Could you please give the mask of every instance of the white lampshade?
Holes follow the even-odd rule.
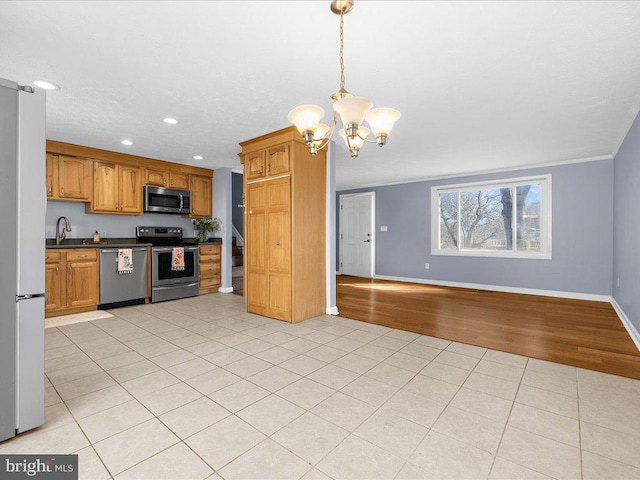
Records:
[[[318,143],[324,139],[324,137],[330,129],[329,125],[323,124],[325,123],[319,123],[314,133],[313,140],[313,141]]]
[[[388,135],[396,121],[400,118],[401,114],[398,110],[391,108],[377,108],[375,109],[369,110],[365,117],[371,128],[376,139],[382,135]]]
[[[359,150],[365,142],[364,138],[365,138],[369,135],[370,131],[368,128],[361,126],[358,129],[358,135],[354,138],[349,138],[347,143],[347,135],[344,129],[340,129],[339,134],[345,141],[347,148],[351,147],[352,150]]]
[[[351,97],[345,97],[338,100],[333,104],[333,109],[339,114],[344,126],[351,125],[361,125],[365,115],[373,106],[373,102],[366,98],[353,96]]]
[[[317,128],[320,121],[324,115],[324,111],[321,107],[314,105],[307,105],[309,104],[299,106],[290,111],[288,115],[288,120],[295,125],[300,134],[310,131],[314,133]]]

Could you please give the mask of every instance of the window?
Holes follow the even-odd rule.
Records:
[[[431,187],[432,220],[432,255],[460,255],[551,259],[551,174],[546,176],[505,180],[487,183],[473,183],[458,185]]]

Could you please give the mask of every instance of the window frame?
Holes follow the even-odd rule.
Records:
[[[552,259],[552,174],[546,174],[537,176],[499,179],[487,181],[435,186],[431,187],[431,255],[506,258],[531,259],[539,259],[548,260]],[[502,250],[479,250],[463,249],[459,243],[457,250],[446,250],[440,249],[441,224],[440,219],[440,194],[447,193],[456,193],[477,190],[486,190],[498,188],[516,188],[521,185],[540,184],[540,252],[519,251],[515,250],[506,251]],[[516,225],[516,208],[513,208],[513,225]],[[460,218],[460,195],[458,195],[458,219]],[[460,220],[458,220],[458,232],[460,231]],[[513,235],[516,236],[516,228],[513,228]]]

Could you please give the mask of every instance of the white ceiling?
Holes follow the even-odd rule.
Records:
[[[337,150],[337,186],[341,188],[614,155],[640,104],[640,2],[410,2],[360,0],[345,18],[346,87],[353,93],[371,98],[376,106],[397,107],[402,113],[384,148],[366,144],[357,159],[352,160],[341,142]],[[330,94],[338,89],[338,17],[330,13],[328,1],[88,2],[0,2],[0,76],[26,85],[39,78],[57,82],[63,89],[48,95],[48,138],[211,168],[225,166],[239,168],[237,143],[287,126],[287,111],[301,103],[316,103],[331,112]],[[180,125],[170,127],[161,121],[166,115],[180,119]],[[136,143],[126,148],[119,142],[128,137]],[[190,157],[201,153],[206,159],[197,163]]]

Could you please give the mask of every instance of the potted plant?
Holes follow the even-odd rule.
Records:
[[[223,223],[216,217],[214,218],[197,218],[193,220],[194,228],[197,232],[198,243],[203,243],[207,241],[207,232],[214,232],[220,229]]]

